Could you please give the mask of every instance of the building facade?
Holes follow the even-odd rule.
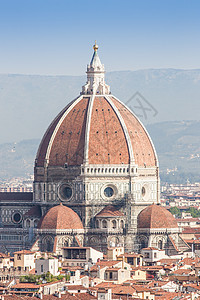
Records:
[[[20,213],[21,219],[19,223],[22,229],[21,235],[26,232],[26,243],[22,243],[21,247],[29,247],[33,244],[35,249],[59,252],[62,247],[71,246],[88,246],[104,252],[110,247],[123,246],[126,251],[140,251],[143,244],[137,233],[142,230],[138,226],[138,214],[153,203],[156,207],[160,200],[159,166],[156,151],[149,135],[140,121],[127,106],[126,106],[110,92],[110,88],[105,82],[105,71],[97,52],[98,48],[95,42],[93,58],[87,68],[87,82],[82,88],[80,95],[66,106],[51,123],[40,144],[35,161],[33,198],[28,208],[24,207]],[[151,243],[149,232],[143,235]]]
[[[34,198],[35,204],[41,206],[43,214],[51,207],[61,202],[76,212],[81,219],[85,230],[85,244],[103,250],[109,245],[124,245],[127,251],[138,248],[136,236],[137,232],[137,216],[142,209],[153,203],[159,203],[159,169],[157,155],[152,142],[145,128],[131,110],[110,93],[110,88],[105,82],[105,71],[97,53],[98,47],[95,43],[93,57],[87,68],[87,83],[83,86],[81,94],[67,106],[63,110],[53,121],[47,130],[40,144],[35,163]]]

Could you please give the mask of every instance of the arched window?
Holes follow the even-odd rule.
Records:
[[[65,239],[63,243],[64,248],[65,247],[69,247],[70,245],[69,239]]]
[[[100,221],[96,220],[96,228],[99,228],[99,222]]]
[[[112,228],[115,229],[117,228],[117,224],[116,220],[113,220],[112,223]]]
[[[26,221],[26,227],[29,228],[30,228],[30,220],[28,218]]]
[[[47,252],[51,252],[52,251],[52,247],[51,242],[50,240],[47,240],[46,246],[46,250]]]
[[[124,227],[124,221],[122,219],[120,222],[120,228],[123,229]]]
[[[34,220],[34,228],[37,228],[38,222],[38,220]]]
[[[42,248],[42,252],[52,252],[53,250],[53,245],[54,241],[53,241],[52,237],[48,236],[43,239],[41,244]]]
[[[102,222],[102,228],[107,228],[107,222],[108,221],[104,220]]]
[[[160,240],[158,242],[158,249],[163,249],[163,242],[164,241]]]
[[[141,249],[145,248],[146,246],[145,240],[143,238],[141,241]]]

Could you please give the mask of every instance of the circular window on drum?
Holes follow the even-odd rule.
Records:
[[[144,186],[143,185],[142,189],[141,193],[142,191],[142,196],[144,197],[146,193],[146,190]]]
[[[104,195],[109,198],[110,196],[111,198],[114,194],[114,191],[112,187],[108,186],[110,187],[106,187],[104,190]]]
[[[22,216],[19,212],[15,212],[12,216],[12,218],[13,222],[19,224],[22,220]]]
[[[62,200],[69,201],[71,199],[73,192],[71,186],[69,185],[63,184],[65,185],[61,185],[59,189],[59,193]]]
[[[146,200],[145,201],[149,200],[150,195],[150,191],[149,186],[148,184],[144,184],[141,189],[141,193],[142,199]]]
[[[102,198],[106,199],[104,200],[109,199],[107,200],[114,198],[117,194],[118,193],[117,188],[115,185],[111,184],[107,184],[103,186],[101,190],[101,194]]]

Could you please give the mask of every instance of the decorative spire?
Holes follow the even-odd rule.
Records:
[[[105,83],[105,73],[104,66],[101,62],[99,57],[97,53],[98,47],[95,40],[95,43],[93,47],[94,51],[91,62],[90,63],[87,67],[87,82],[82,88],[82,94],[110,94],[110,87],[106,84]]]

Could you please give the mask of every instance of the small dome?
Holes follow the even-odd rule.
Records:
[[[153,204],[147,207],[140,212],[138,216],[137,227],[140,228],[166,228],[178,228],[177,222],[176,220],[170,212],[163,207],[162,206]]]
[[[124,213],[120,211],[115,207],[111,205],[109,205],[105,207],[95,216],[98,217],[120,217],[124,216]]]
[[[68,207],[64,206],[61,204],[51,208],[47,213],[43,216],[38,225],[38,229],[83,229],[83,225],[78,215],[73,210]]]

